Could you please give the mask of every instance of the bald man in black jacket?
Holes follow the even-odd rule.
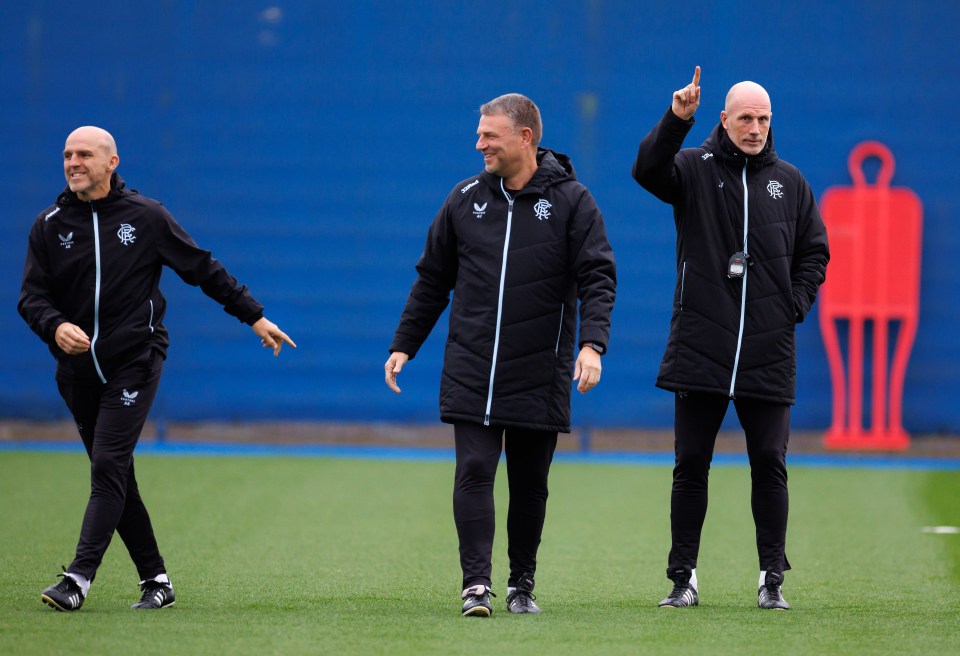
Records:
[[[161,204],[127,188],[115,170],[120,162],[114,138],[100,127],[84,126],[69,134],[62,157],[68,188],[37,217],[30,232],[18,310],[30,327],[48,346],[57,362],[57,385],[75,421],[91,463],[91,491],[75,556],[59,582],[42,591],[41,600],[57,610],[72,611],[81,608],[115,530],[124,542],[137,568],[142,595],[133,608],[156,609],[174,604],[174,593],[136,482],[133,453],[159,384],[169,336],[163,322],[167,304],[158,287],[163,265],[171,268],[187,283],[198,286],[230,314],[251,327],[264,346],[278,355],[284,342],[296,347],[287,335],[263,316],[263,306],[207,251],[200,248]]]
[[[692,83],[674,93],[670,109],[640,144],[632,177],[656,197],[673,206],[677,235],[677,273],[670,334],[656,384],[675,393],[675,464],[671,502],[672,545],[666,570],[675,587],[659,604],[667,608],[698,605],[696,568],[701,531],[707,508],[707,479],[716,437],[731,399],[745,433],[752,474],[752,502],[760,567],[758,606],[771,609],[789,609],[780,589],[784,572],[790,568],[785,552],[788,505],[786,458],[791,404],[795,403],[796,373],[795,325],[804,320],[824,279],[829,253],[826,231],[810,187],[797,169],[779,158],[773,146],[770,95],[758,84],[744,81],[730,88],[719,123],[701,147],[681,149],[700,101],[700,67],[696,68]]]

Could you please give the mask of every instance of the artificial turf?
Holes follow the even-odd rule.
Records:
[[[960,525],[960,472],[792,467],[788,555],[793,566],[782,589],[793,609],[782,613],[755,608],[758,569],[749,504],[749,470],[740,466],[714,467],[698,572],[701,607],[663,610],[656,604],[670,589],[664,570],[669,541],[669,467],[556,463],[552,469],[547,521],[540,551],[536,593],[542,616],[513,616],[506,612],[505,469],[497,481],[498,531],[494,556],[494,617],[487,619],[459,617],[460,576],[451,506],[452,463],[319,458],[138,456],[137,474],[177,596],[176,606],[156,612],[128,609],[138,598],[137,575],[119,539],[114,539],[83,609],[61,614],[40,603],[39,593],[71,559],[88,491],[88,470],[84,454],[0,452],[0,654],[617,654],[699,653],[704,654],[834,654],[953,653],[960,643],[960,535],[922,532],[923,526]]]

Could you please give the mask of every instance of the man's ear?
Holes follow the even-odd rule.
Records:
[[[725,111],[721,111],[720,116],[720,121],[721,125],[725,130],[726,128],[725,122],[727,118],[727,114]]]
[[[525,145],[528,145],[532,143],[532,129],[528,127],[523,127],[521,130],[521,137]]]

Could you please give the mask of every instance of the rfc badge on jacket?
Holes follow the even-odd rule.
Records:
[[[533,208],[536,216],[540,221],[550,219],[550,210],[553,206],[545,199],[541,198],[535,204]]]

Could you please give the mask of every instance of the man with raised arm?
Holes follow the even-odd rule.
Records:
[[[771,98],[760,85],[744,80],[729,90],[719,123],[700,147],[681,149],[700,101],[700,67],[696,67],[692,82],[674,93],[671,106],[640,144],[632,177],[657,198],[673,206],[676,229],[676,276],[670,332],[656,384],[675,393],[675,462],[671,499],[671,547],[666,574],[674,586],[660,607],[698,606],[697,558],[707,505],[708,474],[717,434],[731,399],[744,430],[752,477],[752,504],[759,560],[758,607],[768,609],[789,609],[780,589],[789,565],[785,551],[788,505],[786,457],[791,405],[795,402],[796,372],[795,325],[804,320],[823,281],[829,256],[826,231],[810,187],[797,169],[779,158],[773,146]]]

